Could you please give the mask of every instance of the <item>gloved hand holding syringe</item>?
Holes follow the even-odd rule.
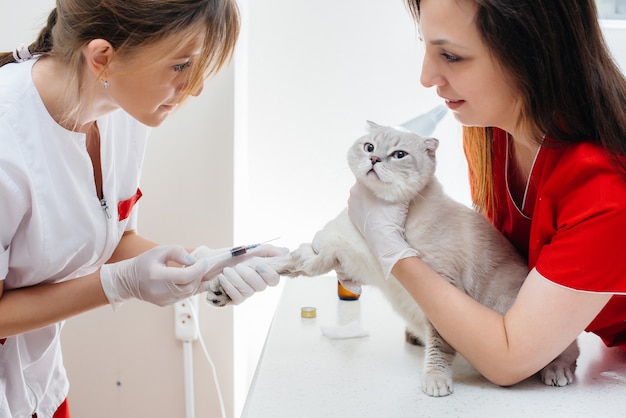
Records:
[[[270,258],[286,254],[289,250],[266,244],[275,239],[261,243],[212,250],[203,246],[194,250],[191,255],[200,261],[207,262],[211,267],[204,277],[203,282],[207,282],[213,279],[217,279],[234,304],[238,304],[254,293],[263,290],[268,286],[276,286],[281,278],[276,271],[264,262],[264,258]]]

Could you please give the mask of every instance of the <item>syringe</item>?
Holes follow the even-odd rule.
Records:
[[[214,253],[207,257],[209,264],[215,264],[221,262],[230,260],[232,258],[240,256],[245,254],[249,251],[262,245],[275,240],[279,237],[260,243],[253,244],[249,245],[245,245],[233,247],[229,249],[224,249],[220,251],[215,251]]]
[[[256,248],[263,244],[260,243],[256,243],[258,244],[247,245],[235,247],[231,248],[230,251],[232,257],[235,257],[246,254],[249,250]]]
[[[224,249],[220,251],[216,251],[207,257],[209,264],[215,264],[221,262],[226,261],[232,258],[240,256],[245,254],[249,251],[262,245],[261,243],[256,243],[258,244],[245,245],[233,247],[229,249]]]

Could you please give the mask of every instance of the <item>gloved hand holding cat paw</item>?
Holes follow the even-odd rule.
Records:
[[[370,249],[377,257],[383,269],[384,277],[388,278],[395,263],[400,259],[417,255],[416,251],[410,247],[404,238],[404,225],[407,215],[409,202],[389,202],[375,196],[369,189],[358,182],[351,188],[348,203],[348,214],[351,221],[364,237]]]
[[[270,258],[284,255],[288,253],[288,249],[266,244],[251,250],[245,255],[234,257],[224,263],[220,263],[221,271],[217,271],[214,267],[206,274],[205,279],[208,283],[205,287],[207,291],[207,301],[217,306],[223,306],[229,303],[236,305],[240,303],[257,292],[264,290],[269,286],[276,286],[280,280],[280,276],[268,262]],[[200,247],[191,254],[202,257],[202,253],[208,257],[214,251],[224,251],[222,250],[210,250],[205,247]]]

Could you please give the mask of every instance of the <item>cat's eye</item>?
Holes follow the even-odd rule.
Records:
[[[365,151],[369,153],[373,152],[375,148],[373,144],[369,143],[365,143],[363,147]]]
[[[403,151],[399,150],[397,151],[395,151],[392,155],[394,158],[401,159],[407,156],[408,154],[408,152]]]

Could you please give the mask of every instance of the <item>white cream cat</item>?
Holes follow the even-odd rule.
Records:
[[[370,132],[356,141],[348,151],[348,163],[357,180],[364,184],[380,198],[390,201],[411,201],[405,227],[405,238],[423,260],[440,274],[479,302],[501,313],[506,312],[512,304],[527,273],[527,266],[512,246],[484,217],[447,196],[435,176],[437,140],[370,123]],[[345,210],[317,233],[314,239],[317,252],[307,243],[283,257],[276,258],[272,263],[279,273],[289,276],[318,276],[337,269],[359,284],[374,286],[381,289],[393,307],[406,320],[407,340],[425,346],[422,390],[430,396],[447,396],[454,390],[451,365],[455,352],[430,324],[420,308],[395,278],[384,279],[382,270],[376,258],[370,251],[360,232],[355,228]],[[547,385],[562,386],[571,383],[579,351],[575,342],[541,372],[541,378]],[[224,305],[228,297],[215,285],[214,305]]]

